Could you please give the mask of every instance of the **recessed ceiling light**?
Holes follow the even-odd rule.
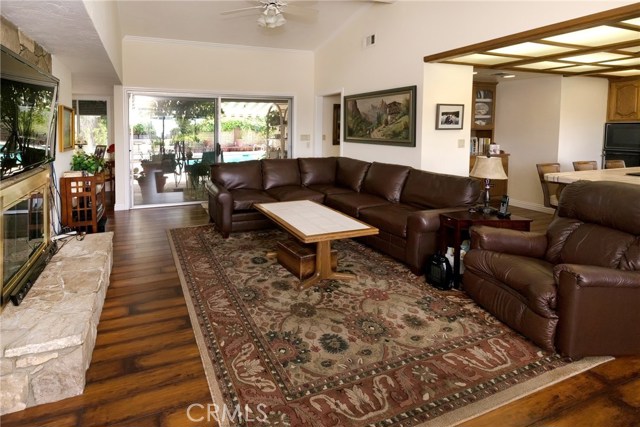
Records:
[[[626,41],[637,40],[639,34],[635,31],[602,25],[602,26],[595,27],[545,38],[543,40],[561,43],[591,46],[600,46],[614,43],[618,43]]]
[[[623,23],[640,27],[640,17],[631,19],[628,20],[622,21]]]
[[[570,72],[574,73],[585,72],[600,70],[608,69],[608,67],[592,65],[580,65],[578,66],[573,66],[562,68],[557,69],[554,71],[566,72]]]
[[[598,52],[594,53],[561,58],[559,59],[562,60],[574,62],[587,63],[594,63],[619,59],[629,58],[629,55],[624,55],[607,52]]]
[[[487,65],[494,65],[513,61],[518,60],[518,58],[497,56],[493,55],[481,54],[470,54],[452,59],[451,62],[462,63],[467,63]]]
[[[530,69],[537,70],[551,69],[555,68],[564,67],[570,65],[566,63],[553,61],[542,61],[538,62],[514,66],[520,68]]]
[[[602,74],[610,75],[615,76],[633,76],[640,75],[640,69],[632,69],[628,70],[625,70],[609,72],[603,72]]]
[[[615,60],[617,61],[602,62],[603,65],[620,66],[627,66],[640,65],[640,58],[630,58],[632,59]]]
[[[510,55],[531,56],[539,56],[557,54],[565,52],[573,51],[574,49],[568,47],[564,47],[545,44],[532,42],[527,42],[490,50],[489,53],[493,53]]]
[[[504,74],[506,75],[502,75],[501,77],[506,79],[508,78],[512,78],[517,77],[513,74]]]

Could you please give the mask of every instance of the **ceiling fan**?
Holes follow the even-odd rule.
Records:
[[[276,28],[285,24],[286,20],[283,13],[285,8],[295,8],[295,6],[290,6],[285,1],[279,0],[255,0],[260,4],[254,6],[221,12],[222,15],[231,14],[248,10],[263,9],[257,21],[259,26],[267,28]],[[316,10],[304,8],[296,8],[306,11],[311,11],[316,12]]]

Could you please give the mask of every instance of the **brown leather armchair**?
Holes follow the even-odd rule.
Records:
[[[466,269],[463,279],[464,289],[476,302],[509,326],[542,347],[575,359],[587,356],[640,354],[640,186],[610,182],[594,182],[580,181],[566,187],[561,195],[557,212],[546,233],[523,232],[479,226],[471,229],[472,248],[463,259]]]

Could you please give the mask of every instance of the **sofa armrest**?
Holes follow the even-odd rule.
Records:
[[[602,267],[570,264],[559,264],[554,269],[554,274],[558,287],[557,310],[559,318],[556,334],[556,346],[559,353],[574,359],[578,359],[587,356],[617,356],[635,354],[640,354],[640,318],[640,271],[626,271]]]
[[[560,264],[555,266],[554,271],[554,277],[559,286],[563,287],[582,288],[594,287],[595,288],[621,288],[625,287],[638,288],[640,293],[640,272],[620,270],[597,266],[570,264]]]
[[[543,258],[545,254],[547,246],[547,239],[545,233],[531,232],[497,228],[483,225],[471,226],[470,232],[472,248],[512,254],[537,258]]]
[[[463,207],[450,207],[452,208],[431,209],[412,212],[408,217],[407,222],[407,234],[431,232],[435,232],[439,230],[440,226],[440,214],[450,212],[459,211],[467,208]]]
[[[213,181],[208,180],[206,184],[206,188],[208,195],[209,216],[224,237],[228,237],[231,231],[233,207],[233,198],[230,192],[223,186]]]

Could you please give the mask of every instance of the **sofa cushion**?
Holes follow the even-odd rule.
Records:
[[[353,193],[354,190],[347,188],[343,187],[339,187],[331,184],[314,184],[307,187],[313,190],[320,192],[324,194],[332,194]]]
[[[311,200],[320,203],[324,202],[325,194],[306,188],[299,186],[281,186],[267,190],[267,193],[279,201]]]
[[[297,159],[266,159],[262,161],[262,166],[264,189],[267,190],[271,188],[283,186],[300,186],[301,184],[299,168]]]
[[[403,204],[394,203],[384,205],[361,209],[359,213],[359,219],[366,223],[399,237],[405,238],[407,230],[407,217],[412,213],[416,211],[415,207]]]
[[[230,192],[233,198],[233,210],[244,210],[251,209],[254,203],[268,203],[279,201],[262,190],[242,189],[235,189]]]
[[[352,193],[330,194],[325,197],[325,204],[330,207],[338,210],[346,214],[357,218],[361,209],[389,204],[390,202],[380,197],[364,193],[350,192]]]
[[[336,181],[336,185],[340,187],[345,187],[355,191],[360,191],[362,184],[362,182],[369,167],[370,167],[370,163],[355,159],[344,157],[339,157],[337,160]]]
[[[400,198],[400,202],[416,206],[422,209],[452,207],[470,205],[476,203],[481,194],[481,183],[478,179],[474,178],[429,172],[415,169],[412,169],[409,173]]]
[[[547,318],[556,317],[556,286],[553,274],[553,264],[540,259],[483,250],[475,249],[470,251],[465,255],[464,262],[465,268],[477,275],[490,281],[501,283],[503,288],[507,287],[510,292],[516,292],[524,303],[535,312]]]
[[[299,158],[298,160],[302,185],[307,186],[324,184],[322,185],[334,184],[336,176],[337,160],[335,157],[328,157],[326,158]]]
[[[236,189],[246,189],[263,190],[261,162],[255,159],[254,161],[248,161],[235,163],[211,164],[211,180],[216,182],[230,191]]]
[[[366,173],[363,183],[361,191],[382,197],[391,202],[398,202],[400,197],[401,192],[411,168],[407,166],[373,162]]]

